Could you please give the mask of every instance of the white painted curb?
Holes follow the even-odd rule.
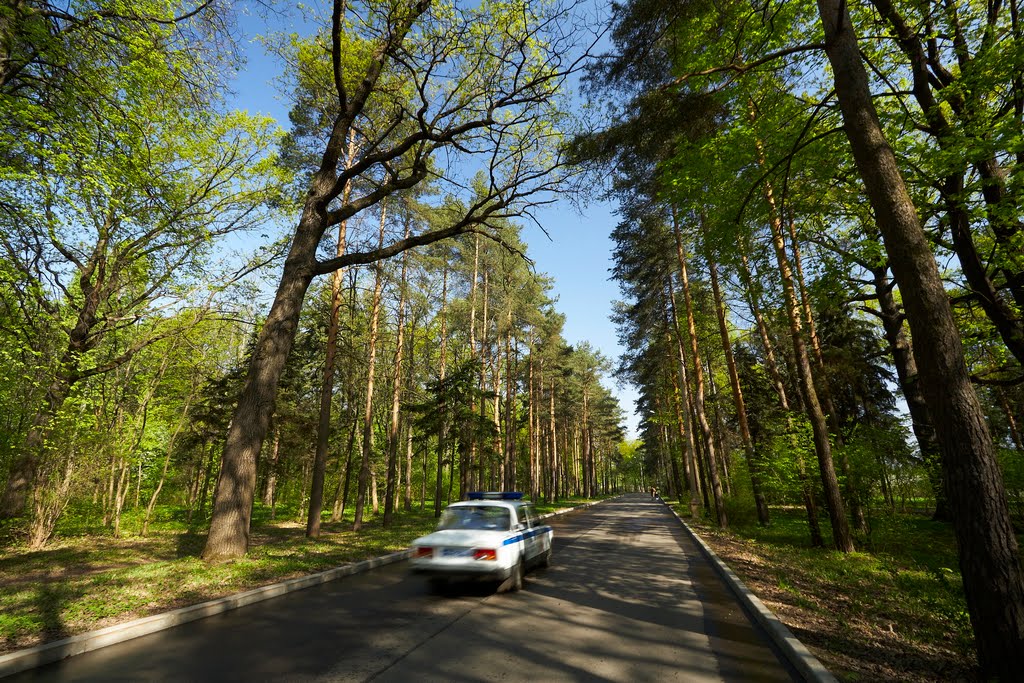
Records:
[[[838,681],[821,663],[763,603],[755,594],[748,589],[736,575],[689,526],[670,505],[666,503],[667,507],[698,545],[738,599],[763,629],[793,667],[810,683],[838,683]]]
[[[0,678],[11,675],[70,657],[208,617],[265,600],[404,560],[412,556],[409,549],[269,585],[248,591],[89,632],[6,654],[0,656]],[[604,501],[597,501],[539,516],[544,519],[594,505]]]

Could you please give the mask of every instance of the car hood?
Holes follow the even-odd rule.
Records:
[[[416,539],[412,545],[427,546],[443,546],[466,547],[499,543],[511,532],[504,531],[452,529],[438,531]]]

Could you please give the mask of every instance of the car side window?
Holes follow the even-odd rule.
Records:
[[[521,520],[525,528],[532,528],[534,525],[534,519],[533,510],[528,506],[522,506],[519,511]]]

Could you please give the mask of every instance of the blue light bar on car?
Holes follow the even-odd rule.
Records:
[[[508,491],[490,492],[476,491],[467,493],[469,500],[521,500],[524,496],[524,492]]]

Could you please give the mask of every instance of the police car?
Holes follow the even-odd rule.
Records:
[[[520,492],[472,492],[467,500],[451,504],[442,513],[436,531],[413,541],[410,563],[413,572],[427,575],[434,588],[440,588],[450,580],[469,579],[500,581],[499,592],[521,590],[525,572],[532,566],[548,566],[551,562],[553,529],[538,520],[532,506]]]

